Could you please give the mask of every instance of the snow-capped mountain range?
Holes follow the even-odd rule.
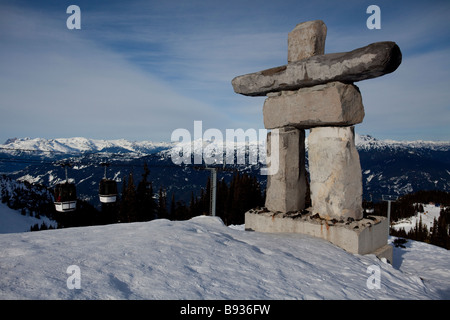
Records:
[[[13,150],[36,151],[72,154],[92,152],[119,153],[132,153],[144,155],[150,154],[169,149],[179,144],[178,142],[132,141],[121,139],[112,140],[94,139],[80,137],[72,138],[59,138],[55,139],[33,138],[12,138],[7,140],[4,144],[0,145],[1,151]],[[359,150],[382,149],[388,148],[393,149],[405,148],[414,149],[426,148],[426,149],[446,151],[450,149],[450,141],[426,141],[422,140],[408,141],[384,140],[379,140],[369,135],[363,135],[355,134],[355,143]],[[265,139],[259,141],[249,141],[250,145],[260,144],[265,146]],[[207,144],[212,144],[209,140]],[[237,145],[242,145],[242,143],[237,143]]]
[[[112,164],[108,170],[108,176],[120,182],[131,171],[139,180],[145,161],[150,169],[150,177],[156,191],[160,187],[175,193],[180,197],[188,199],[192,191],[197,192],[205,185],[209,172],[195,168],[194,161],[189,165],[175,165],[171,158],[176,148],[183,146],[177,142],[153,142],[149,141],[133,142],[122,139],[118,140],[98,140],[78,137],[54,139],[33,138],[9,139],[0,147],[0,173],[6,174],[14,178],[51,187],[65,178],[63,170],[55,165],[61,160],[69,160],[73,165],[69,173],[70,178],[76,182],[79,196],[84,199],[94,201],[99,182],[103,176],[103,168],[99,167],[100,162],[108,161]],[[405,141],[379,140],[367,135],[357,135],[355,140],[360,157],[363,175],[364,197],[368,200],[379,200],[382,194],[400,195],[421,190],[437,190],[450,191],[450,141]],[[234,147],[234,163],[227,162],[226,166],[257,175],[262,185],[265,186],[266,176],[260,174],[260,170],[265,161],[265,141],[237,142]],[[226,151],[222,144],[209,141],[193,141],[184,144],[192,143],[192,153]],[[239,164],[237,160],[238,155],[246,151],[246,164]],[[234,174],[230,171],[222,171],[218,177],[227,179]],[[257,158],[257,163],[249,161]]]
[[[158,142],[142,141],[138,142],[134,141],[129,141],[124,139],[112,140],[91,139],[80,137],[75,137],[73,138],[43,139],[44,138],[16,138],[8,139],[1,147],[4,151],[9,149],[14,150],[47,152],[69,154],[73,154],[90,152],[121,153],[147,154],[157,152],[169,148],[174,144],[165,142]]]
[[[403,148],[412,149],[417,149],[424,148],[434,150],[440,150],[447,151],[450,147],[450,141],[428,141],[424,140],[404,141],[391,140],[389,139],[383,140],[379,140],[369,135],[361,135],[355,134],[355,143],[358,149],[358,150],[379,149],[391,148],[392,149],[399,149]]]

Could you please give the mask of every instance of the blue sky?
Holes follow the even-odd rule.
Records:
[[[203,120],[203,129],[216,128],[225,133],[226,129],[263,129],[262,107],[265,97],[247,97],[234,93],[230,82],[235,76],[258,71],[287,63],[287,34],[300,22],[318,19],[325,21],[328,29],[325,53],[348,51],[379,41],[395,41],[402,50],[403,62],[395,72],[379,78],[356,83],[362,93],[366,116],[363,123],[356,126],[356,133],[369,134],[380,139],[411,140],[450,140],[450,18],[450,1],[302,1],[213,1],[101,1],[97,0],[41,1],[0,0],[0,143],[11,137],[37,137],[52,138],[84,136],[88,138],[169,141],[175,128],[185,128],[192,132],[194,120]],[[81,8],[81,30],[70,30],[66,28],[67,8],[72,3]],[[377,4],[381,10],[381,30],[369,30],[366,26],[367,6]]]

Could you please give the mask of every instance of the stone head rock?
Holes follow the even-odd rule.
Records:
[[[288,35],[288,63],[301,60],[312,56],[324,54],[327,29],[325,23],[321,20],[316,20],[314,21],[310,21],[298,24]]]

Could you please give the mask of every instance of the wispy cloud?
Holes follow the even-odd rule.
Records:
[[[26,19],[21,20],[22,14],[10,10],[9,30],[14,30],[14,35],[2,33],[2,41],[9,43],[0,54],[0,75],[1,116],[0,124],[2,135],[31,135],[35,132],[40,135],[55,137],[69,136],[74,134],[98,137],[109,138],[133,138],[169,140],[172,129],[189,125],[200,117],[206,119],[226,118],[225,114],[221,114],[200,100],[184,96],[176,88],[147,72],[142,71],[121,56],[75,34],[49,21],[35,29],[29,28],[39,18],[32,12],[25,12]]]
[[[125,3],[117,1],[100,2],[79,0],[82,11],[82,31],[73,32],[66,29],[64,5],[39,10],[23,7],[1,5],[0,38],[0,139],[12,136],[31,136],[62,137],[79,135],[95,138],[117,138],[167,140],[175,128],[190,128],[195,120],[204,120],[204,128],[263,128],[262,113],[263,97],[251,98],[235,94],[230,83],[235,76],[285,64],[287,59],[287,34],[299,22],[322,18],[328,26],[326,52],[348,51],[377,41],[393,40],[399,44],[404,54],[403,63],[394,74],[356,84],[361,88],[366,109],[365,122],[357,127],[358,132],[385,138],[419,138],[450,139],[450,133],[444,123],[449,111],[449,70],[443,66],[448,58],[449,5],[438,0],[434,3],[378,1],[382,11],[382,30],[369,31],[364,24],[368,16],[364,11],[372,1],[233,1],[133,1]]]
[[[395,135],[398,139],[417,139],[420,132],[420,139],[441,140],[450,140],[450,129],[448,125],[448,119],[450,119],[450,82],[447,69],[441,67],[450,55],[449,49],[404,58],[402,63],[396,72],[378,79],[374,79],[370,81],[358,83],[362,93],[366,114],[365,120],[360,126],[360,133],[369,133],[381,138],[388,138]]]

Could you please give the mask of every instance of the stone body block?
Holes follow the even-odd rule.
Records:
[[[267,139],[267,147],[268,157],[278,162],[278,169],[276,173],[267,176],[266,201],[264,206],[275,212],[285,212],[303,210],[305,206],[306,186],[305,151],[305,131],[290,127],[278,129],[276,134],[273,132],[269,133]],[[278,143],[278,154],[275,158],[270,153],[273,143]],[[271,141],[277,137],[277,141]],[[271,166],[276,165],[272,161]]]
[[[333,82],[323,85],[319,85],[306,88],[302,88],[296,91],[283,91],[277,94],[273,93],[265,100],[263,111],[265,128],[272,129],[287,126],[291,126],[302,129],[305,129],[322,126],[349,126],[362,122],[365,114],[361,95],[359,90],[355,85],[338,82]]]
[[[320,20],[316,20],[314,21],[310,21],[298,24],[288,35],[288,63],[304,59],[316,55],[324,55],[327,28],[324,22]]]
[[[318,214],[323,218],[329,220],[333,219],[340,220],[345,220],[348,218],[361,219],[363,215],[362,202],[362,175],[359,157],[354,140],[354,127],[322,127],[312,129],[308,137],[308,148],[311,198],[313,212]]]
[[[270,212],[271,211],[259,212],[256,210],[251,210],[245,213],[245,230],[252,231],[274,233],[298,233],[308,235],[326,240],[353,254],[374,254],[380,258],[385,258],[392,263],[392,247],[387,243],[388,237],[388,222],[386,217],[377,216],[373,216],[357,221],[341,223],[334,223],[320,219],[314,219],[312,213],[302,214],[286,214]]]
[[[285,65],[257,72],[236,77],[231,81],[235,92],[241,94],[251,96],[263,96],[271,92],[279,92],[285,90],[297,90],[303,87],[307,87],[334,81],[339,81],[347,83],[359,81],[378,77],[395,71],[401,63],[402,55],[398,46],[393,42],[379,42],[348,52],[327,54],[314,56]]]

